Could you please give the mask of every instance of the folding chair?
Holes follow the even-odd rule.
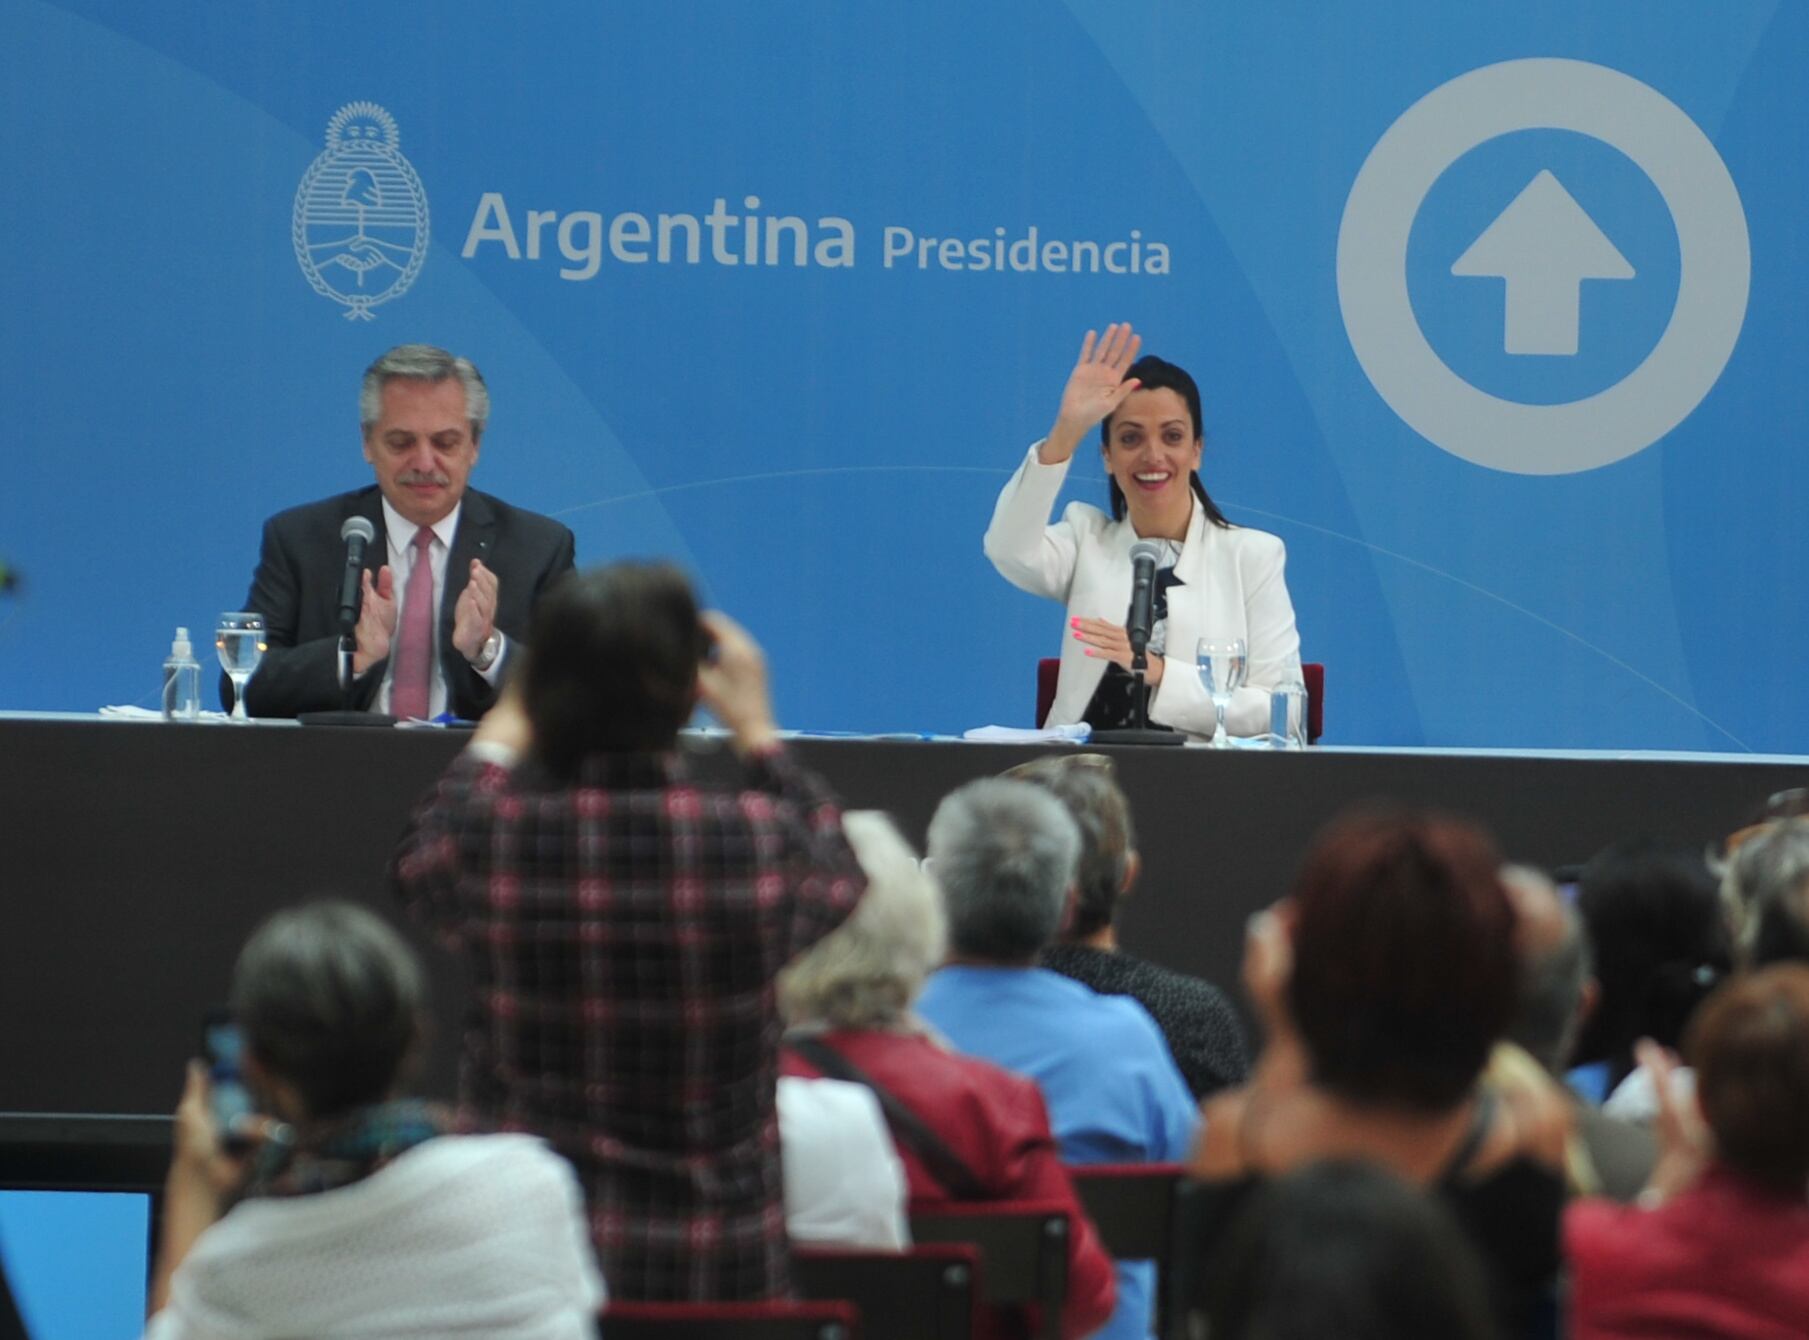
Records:
[[[981,1264],[981,1301],[987,1305],[1036,1308],[1036,1333],[1048,1340],[1061,1340],[1061,1315],[1067,1292],[1070,1227],[1066,1207],[1054,1202],[1008,1201],[964,1205],[911,1214],[911,1230],[914,1243],[968,1243],[979,1249]]]
[[[1119,1165],[1070,1165],[1068,1170],[1073,1186],[1108,1253],[1120,1260],[1154,1260],[1158,1272],[1154,1295],[1156,1335],[1165,1335],[1167,1284],[1172,1269],[1176,1238],[1176,1211],[1183,1170],[1179,1164],[1127,1164]]]
[[[864,1340],[967,1340],[974,1330],[980,1291],[980,1252],[968,1243],[921,1244],[903,1252],[796,1247],[793,1256],[793,1278],[800,1294],[807,1299],[843,1299],[856,1305],[861,1315]]]
[[[602,1334],[610,1340],[861,1340],[859,1312],[848,1302],[774,1300],[753,1302],[689,1303],[616,1302],[608,1305],[601,1316]]]

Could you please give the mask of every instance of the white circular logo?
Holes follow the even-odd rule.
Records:
[[[1382,135],[1356,176],[1341,220],[1337,257],[1338,295],[1346,330],[1360,364],[1384,400],[1408,425],[1442,449],[1476,464],[1521,474],[1562,474],[1598,468],[1632,455],[1657,441],[1686,418],[1715,384],[1734,349],[1746,312],[1750,281],[1750,245],[1743,208],[1728,169],[1707,137],[1677,106],[1645,84],[1613,69],[1574,60],[1542,58],[1502,62],[1461,75],[1420,98]],[[1450,165],[1477,146],[1505,134],[1544,129],[1576,132],[1617,148],[1649,177],[1670,211],[1678,242],[1679,278],[1675,306],[1664,332],[1642,363],[1618,383],[1584,399],[1558,404],[1523,404],[1482,391],[1453,372],[1426,340],[1413,311],[1406,276],[1411,227],[1429,191]]]

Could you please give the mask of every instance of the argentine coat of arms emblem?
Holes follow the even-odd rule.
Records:
[[[382,106],[360,101],[339,108],[327,125],[325,150],[310,165],[299,184],[294,203],[292,235],[296,259],[314,291],[347,307],[346,319],[374,320],[373,308],[403,294],[415,280],[426,257],[429,239],[429,208],[420,179],[400,149],[396,120]]]

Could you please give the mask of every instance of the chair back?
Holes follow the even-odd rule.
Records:
[[[1060,663],[1058,658],[1044,658],[1039,660],[1037,667],[1036,707],[1035,724],[1039,730],[1045,725],[1056,691]]]
[[[968,1243],[921,1243],[903,1252],[794,1247],[793,1279],[801,1296],[808,1299],[840,1299],[853,1303],[860,1311],[864,1340],[968,1340],[975,1330],[981,1278],[979,1249]]]
[[[1062,1313],[1068,1286],[1068,1251],[1071,1228],[1066,1207],[1058,1202],[1004,1201],[966,1204],[911,1214],[911,1238],[918,1243],[969,1243],[978,1249],[981,1263],[981,1300],[988,1305],[1035,1308],[1035,1334],[1051,1340],[1060,1340]]]
[[[1153,1260],[1157,1268],[1157,1281],[1154,1295],[1156,1335],[1164,1335],[1167,1280],[1172,1270],[1176,1238],[1177,1193],[1184,1172],[1179,1164],[1126,1164],[1118,1165],[1072,1165],[1067,1169],[1077,1194],[1108,1253],[1118,1260]]]
[[[1172,1249],[1175,1230],[1174,1218],[1178,1183],[1184,1174],[1179,1163],[1071,1165],[1067,1170],[1078,1196],[1108,1252],[1116,1258],[1164,1260]]]
[[[680,1303],[623,1301],[610,1303],[600,1316],[601,1334],[612,1340],[861,1340],[860,1313],[850,1302],[771,1300],[754,1302],[718,1302]]]

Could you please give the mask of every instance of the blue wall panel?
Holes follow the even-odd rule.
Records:
[[[1045,429],[1082,330],[1123,318],[1199,377],[1206,397],[1206,479],[1232,518],[1283,535],[1306,656],[1329,663],[1331,739],[1342,742],[1799,750],[1805,711],[1788,671],[1809,653],[1801,596],[1805,330],[1809,15],[1766,2],[1315,5],[1051,3],[751,6],[718,0],[666,5],[437,6],[430,24],[365,4],[165,6],[17,0],[0,12],[1,360],[13,410],[0,458],[0,557],[29,578],[24,595],[0,606],[0,704],[39,709],[150,701],[170,630],[241,602],[265,514],[362,481],[354,401],[358,371],[389,344],[425,339],[470,354],[490,378],[496,409],[475,482],[574,526],[583,560],[669,554],[768,643],[786,724],[834,729],[938,729],[1030,717],[1030,663],[1058,646],[1059,611],[1009,589],[978,552],[992,499],[1025,445]],[[1565,411],[1610,393],[1676,331],[1692,352],[1679,374],[1590,439],[1604,442],[1694,376],[1705,386],[1671,427],[1607,464],[1566,457],[1563,432],[1524,435],[1544,473],[1474,463],[1486,414],[1435,444],[1373,382],[1340,298],[1340,234],[1407,291],[1412,328],[1371,358],[1422,342],[1457,381],[1503,404]],[[384,108],[432,219],[418,274],[362,321],[309,285],[293,247],[295,194],[342,106]],[[1346,210],[1364,164],[1422,98],[1445,123],[1507,118],[1389,206],[1412,224],[1398,266]],[[1507,69],[1590,91],[1629,86],[1675,110],[1676,134],[1611,91],[1584,97],[1588,133],[1452,101],[1476,70]],[[1633,273],[1573,281],[1576,353],[1509,351],[1509,290],[1559,292],[1591,227]],[[1452,272],[1461,257],[1547,171],[1576,211],[1523,226],[1505,278]],[[1738,208],[1690,235],[1642,154],[1723,172]],[[707,217],[802,219],[811,262],[744,262],[742,222],[720,228],[738,264],[713,260]],[[1737,317],[1724,368],[1678,295],[1703,276],[1739,273],[1744,238],[1752,282],[1712,286]],[[1046,242],[1136,245],[1141,273],[1050,272]],[[701,258],[658,260],[655,234],[660,214],[696,217]],[[1070,494],[1098,499],[1102,472],[1081,460]],[[528,210],[552,212],[530,259]]]

